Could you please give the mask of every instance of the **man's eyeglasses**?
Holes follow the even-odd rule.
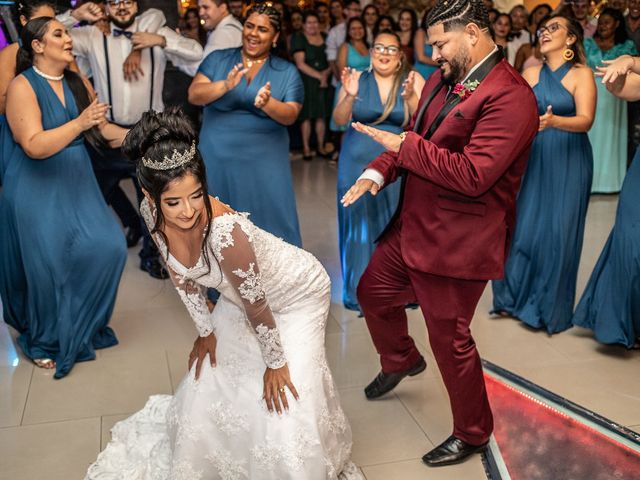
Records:
[[[551,35],[555,32],[559,30],[561,28],[568,29],[559,23],[553,23],[546,26],[539,28],[536,32],[537,37],[540,38],[544,33],[548,33]]]
[[[135,2],[135,0],[107,0],[107,5],[113,8],[118,7],[119,4],[122,4],[123,6],[128,7],[132,6]]]
[[[378,54],[383,54],[387,53],[390,55],[396,55],[400,52],[400,48],[399,47],[394,45],[386,46],[382,44],[374,44],[371,50]]]

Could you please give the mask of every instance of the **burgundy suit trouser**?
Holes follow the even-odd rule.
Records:
[[[469,444],[478,445],[485,443],[493,431],[493,418],[487,396],[480,358],[469,328],[477,304],[486,286],[486,281],[463,280],[429,274],[412,269],[406,265],[402,257],[400,242],[400,229],[397,223],[380,241],[358,285],[357,296],[374,343],[381,358],[382,370],[386,373],[394,373],[406,370],[418,362],[420,355],[409,333],[405,308],[405,304],[418,302],[425,318],[431,346],[449,396],[454,422],[454,435]]]

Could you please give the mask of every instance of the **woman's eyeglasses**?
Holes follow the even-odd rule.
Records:
[[[562,28],[566,30],[567,28],[562,25],[559,23],[553,23],[546,26],[540,27],[536,32],[537,37],[539,38],[545,33],[549,33],[550,35]]]
[[[386,46],[382,44],[374,44],[372,48],[372,51],[378,54],[384,54],[386,53],[390,55],[396,55],[400,52],[400,48],[399,47],[394,45]]]

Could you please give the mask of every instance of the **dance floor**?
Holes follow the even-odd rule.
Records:
[[[109,440],[112,425],[143,407],[149,395],[160,393],[171,394],[186,371],[187,356],[197,331],[170,283],[152,279],[138,269],[137,248],[130,251],[111,324],[121,344],[99,352],[96,361],[77,364],[69,376],[56,382],[50,372],[36,368],[15,348],[15,331],[0,323],[0,480],[81,480],[87,467]],[[318,159],[312,162],[292,161],[304,246],[323,262],[333,280],[331,309],[326,338],[327,355],[354,433],[353,458],[368,480],[483,480],[487,478],[480,455],[459,466],[431,469],[421,464],[421,456],[450,435],[452,428],[447,395],[430,350],[420,310],[409,311],[410,330],[429,365],[425,373],[403,381],[393,393],[375,402],[366,401],[362,389],[380,369],[364,320],[342,307],[336,224],[336,167]],[[482,358],[636,433],[640,431],[640,352],[596,344],[588,330],[575,329],[550,337],[544,332],[532,331],[515,320],[490,317],[491,292],[488,288],[481,300],[471,327]],[[524,394],[487,369],[489,390],[496,414],[495,444],[500,448],[499,456],[490,455],[490,463],[505,466],[514,480],[594,480],[627,477],[623,457],[638,471],[635,457],[620,454],[633,447],[607,436],[590,424],[584,427],[556,405],[544,407],[528,389]],[[591,199],[577,291],[581,292],[613,223],[617,196],[595,196]],[[604,476],[595,476],[596,468],[604,468]],[[548,471],[541,468],[570,467]]]

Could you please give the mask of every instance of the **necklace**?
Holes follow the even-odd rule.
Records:
[[[249,68],[251,68],[254,64],[258,65],[262,64],[267,60],[268,56],[264,58],[251,60],[246,58],[243,53],[242,57],[243,61],[243,63]]]
[[[33,68],[36,73],[37,74],[42,77],[48,80],[53,81],[59,81],[63,80],[64,76],[64,74],[62,74],[58,76],[53,76],[46,74],[38,69],[34,64]]]

